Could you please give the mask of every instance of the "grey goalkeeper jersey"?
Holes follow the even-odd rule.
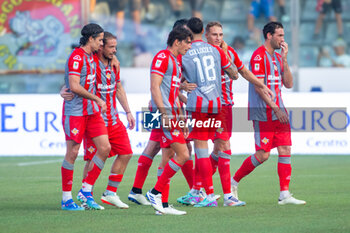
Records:
[[[201,40],[192,41],[192,47],[182,58],[183,75],[189,83],[196,83],[198,87],[190,93],[188,95],[187,105],[186,110],[191,112],[214,113],[218,113],[221,106],[221,102],[220,99],[222,90],[221,89],[221,69],[227,69],[230,65],[230,63],[223,51],[223,50],[218,47],[205,42]]]

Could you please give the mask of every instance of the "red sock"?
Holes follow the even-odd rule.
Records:
[[[176,163],[174,159],[171,159],[166,165],[164,168],[162,175],[159,178],[154,188],[158,191],[162,193],[165,187],[170,181],[170,180],[176,173],[180,168],[181,170],[181,165],[177,163]],[[171,163],[176,167],[175,170],[171,167],[170,167],[169,163]]]
[[[198,161],[197,156],[195,156],[195,162],[196,160],[195,164],[194,175],[193,186],[192,188],[196,190],[200,190],[200,189],[202,186],[202,181],[199,174]]]
[[[212,179],[212,175],[210,159],[208,158],[199,158],[201,159],[197,159],[196,163],[198,163],[199,169],[199,174],[201,179],[203,183],[203,188],[204,186],[207,195],[214,193],[213,183]]]
[[[91,185],[94,185],[101,172],[101,169],[95,164],[94,163],[92,170],[88,172],[86,179],[85,177],[85,182]]]
[[[109,181],[107,187],[106,191],[107,190],[113,192],[117,192],[117,189],[119,184],[122,180],[123,178],[123,174],[111,174],[109,177]]]
[[[162,192],[162,203],[168,203],[169,191],[170,187],[170,183],[167,183],[164,188]],[[161,176],[158,176],[158,180],[159,178]],[[159,167],[158,169],[160,169]]]
[[[194,177],[193,160],[191,160],[193,159],[189,160],[183,165],[181,169],[184,176],[188,184],[190,189],[192,188],[193,184]]]
[[[230,164],[230,159],[228,158],[224,158],[220,156],[218,160],[218,169],[222,186],[223,192],[224,194],[228,194],[231,193],[231,183]],[[230,151],[226,151],[222,152],[230,156],[231,155],[231,151],[229,150]]]
[[[153,160],[145,156],[141,155],[138,160],[138,165],[136,173],[134,182],[133,187],[137,188],[142,189],[149,170],[152,164]]]
[[[291,177],[291,173],[292,169],[291,164],[289,163],[284,163],[278,162],[278,172],[280,184],[280,191],[285,191],[289,190],[289,185]],[[289,160],[290,163],[290,160],[290,155],[283,155],[278,157],[280,161],[280,158]]]
[[[62,191],[67,192],[72,190],[73,176],[73,171],[75,170],[70,170],[63,167],[61,167],[62,186]]]
[[[244,177],[251,173],[255,168],[251,160],[252,160],[252,156],[254,156],[256,159],[255,155],[254,155],[250,156],[243,162],[243,163],[239,169],[238,169],[233,178],[234,178],[234,180],[238,182]]]
[[[218,167],[218,161],[213,158],[211,154],[210,156],[210,160],[212,169],[212,175],[214,175]]]

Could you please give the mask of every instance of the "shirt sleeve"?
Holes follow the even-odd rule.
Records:
[[[168,67],[169,55],[164,52],[159,52],[154,58],[152,62],[151,69],[151,73],[157,74],[163,77],[166,72]]]
[[[265,68],[263,56],[257,53],[254,53],[250,61],[251,69],[252,73],[258,78],[265,78]]]
[[[242,61],[239,57],[235,50],[233,48],[229,47],[229,53],[233,62],[234,63],[238,70],[242,70],[244,67],[244,65]]]
[[[73,52],[69,58],[68,63],[68,71],[69,75],[73,75],[80,76],[82,68],[84,64],[84,57],[81,55],[77,53]]]
[[[221,62],[221,68],[224,70],[230,67],[231,63],[230,65],[230,62],[227,57],[225,53],[220,47],[216,46],[216,47],[220,54]]]

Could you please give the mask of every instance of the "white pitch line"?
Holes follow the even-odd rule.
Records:
[[[52,163],[61,162],[64,160],[62,159],[58,160],[50,160],[40,161],[32,162],[18,163],[17,166],[29,166],[36,165],[47,164]]]

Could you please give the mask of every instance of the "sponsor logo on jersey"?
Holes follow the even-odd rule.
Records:
[[[260,64],[256,63],[254,66],[254,70],[257,71],[261,70],[260,69]]]
[[[161,60],[157,60],[155,64],[155,67],[158,68],[161,66],[162,62]]]
[[[90,146],[87,150],[92,154],[95,150],[96,149],[92,146]]]
[[[268,142],[269,144],[269,139],[268,139],[265,137],[261,140],[263,144],[264,142],[265,146]]]
[[[71,133],[75,134],[73,135],[76,136],[79,132],[79,130],[75,128],[71,130]]]
[[[79,62],[75,61],[73,63],[73,69],[78,69],[79,67]]]
[[[80,56],[81,55],[77,55],[73,57],[73,60],[76,60],[81,61],[82,60]]]
[[[163,52],[161,53],[157,56],[157,58],[161,58],[162,59],[166,58],[165,52],[164,54]]]
[[[260,55],[257,55],[254,59],[254,61],[260,61],[262,58],[261,59]]]

